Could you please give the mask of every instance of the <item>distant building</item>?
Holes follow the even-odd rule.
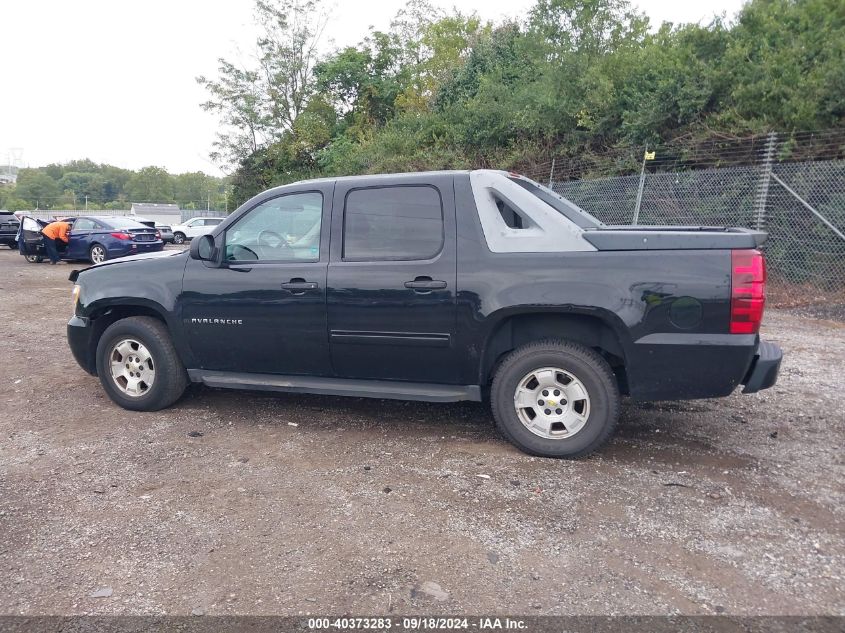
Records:
[[[154,221],[158,224],[168,225],[179,224],[182,218],[182,213],[178,204],[154,203],[132,203],[130,211],[130,216],[137,216]]]

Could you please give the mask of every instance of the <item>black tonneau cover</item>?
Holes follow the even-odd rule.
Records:
[[[767,232],[741,228],[733,228],[698,226],[609,226],[584,230],[583,237],[599,250],[605,251],[620,250],[651,250],[748,249],[760,247],[767,239]]]

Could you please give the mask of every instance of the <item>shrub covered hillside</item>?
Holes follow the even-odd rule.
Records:
[[[263,188],[310,176],[484,166],[525,169],[541,159],[610,154],[619,146],[742,135],[773,129],[783,132],[842,127],[845,116],[845,3],[841,0],[750,0],[737,16],[701,26],[664,24],[656,29],[625,0],[539,0],[523,21],[492,24],[459,12],[444,13],[419,0],[413,0],[395,17],[389,32],[371,31],[356,45],[320,57],[320,36],[330,15],[320,0],[258,0],[256,14],[264,29],[252,68],[221,60],[218,78],[198,78],[210,94],[204,108],[219,113],[224,130],[217,142],[217,159],[234,167],[234,199],[239,203]]]

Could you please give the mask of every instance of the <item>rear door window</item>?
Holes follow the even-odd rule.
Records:
[[[349,261],[407,260],[420,260],[431,259],[442,250],[444,239],[443,211],[440,194],[433,186],[400,186],[354,189],[347,193],[344,214],[343,249],[343,259]]]
[[[97,228],[96,224],[93,220],[86,218],[80,218],[75,221],[73,225],[73,230],[76,231],[89,230],[93,230]]]

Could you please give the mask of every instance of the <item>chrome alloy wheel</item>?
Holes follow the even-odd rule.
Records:
[[[91,248],[90,254],[90,258],[92,263],[97,264],[101,263],[106,260],[106,252],[105,248],[99,245],[96,245]]]
[[[145,346],[135,339],[123,339],[114,345],[109,355],[111,374],[114,383],[122,393],[128,396],[137,398],[147,394],[153,385],[156,373],[152,356]]]
[[[514,396],[514,404],[518,417],[524,426],[534,434],[547,439],[561,439],[570,438],[584,428],[588,420],[590,411],[590,400],[588,392],[581,381],[571,373],[559,368],[545,367],[530,371],[519,381]]]

